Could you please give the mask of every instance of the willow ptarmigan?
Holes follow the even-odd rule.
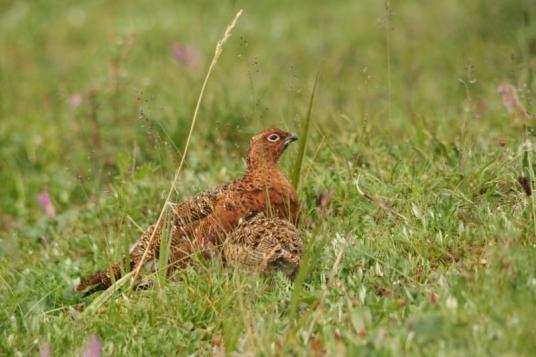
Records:
[[[249,219],[241,221],[238,225],[228,236],[223,245],[223,255],[227,265],[242,265],[251,270],[266,273],[275,270],[280,270],[288,276],[293,277],[299,268],[303,253],[303,244],[298,229],[288,220],[275,217],[266,217],[262,212]]]
[[[299,216],[299,206],[296,192],[285,175],[278,166],[278,160],[290,143],[297,140],[297,136],[278,129],[268,129],[256,135],[251,139],[246,162],[247,166],[245,174],[237,180],[188,198],[181,203],[173,205],[172,234],[170,248],[170,267],[177,268],[186,265],[194,253],[201,252],[205,255],[210,255],[216,247],[221,246],[228,234],[233,231],[240,221],[251,217],[261,212],[267,217],[277,217],[296,224]],[[120,264],[115,264],[110,269],[98,273],[84,280],[76,287],[76,291],[86,291],[89,287],[93,291],[105,289],[112,284],[112,272],[115,280],[121,276]],[[149,227],[132,248],[129,256],[130,270],[136,268],[148,245],[155,225]],[[146,255],[146,263],[158,257],[160,244],[160,230],[159,228]]]

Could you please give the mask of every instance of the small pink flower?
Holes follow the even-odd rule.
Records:
[[[82,356],[85,357],[99,357],[101,356],[102,344],[99,338],[95,335],[91,335],[88,341],[88,343],[85,350],[83,351]]]
[[[49,193],[47,191],[43,191],[45,192],[40,193],[36,198],[44,214],[51,218],[55,216],[55,210],[50,197]]]
[[[74,94],[69,97],[69,104],[70,108],[75,109],[79,107],[82,103],[83,100],[81,95],[79,94]]]
[[[196,48],[182,44],[177,42],[173,45],[172,50],[172,55],[174,59],[178,62],[183,64],[187,66],[195,66],[200,64],[202,59],[201,52]]]
[[[518,117],[529,118],[529,114],[526,110],[522,103],[521,103],[517,94],[517,88],[513,85],[509,83],[504,83],[499,86],[498,92],[501,96],[503,104],[509,113],[517,115]]]
[[[52,355],[51,351],[51,347],[49,343],[44,343],[40,346],[39,355],[41,357],[51,357]]]

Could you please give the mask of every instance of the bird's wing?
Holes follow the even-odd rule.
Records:
[[[196,225],[197,222],[210,215],[214,210],[219,200],[221,200],[225,192],[228,188],[228,185],[224,185],[216,188],[199,193],[186,199],[180,203],[172,203],[174,226],[178,228],[184,228],[192,225]]]
[[[190,197],[179,203],[171,203],[170,205],[173,212],[172,225],[173,236],[172,245],[180,246],[183,242],[185,236],[191,235],[199,224],[200,221],[211,214],[220,198],[221,193],[225,191],[226,186],[221,186],[214,189],[205,191]],[[146,255],[146,261],[150,260],[158,256],[160,248],[160,241],[162,230],[162,225],[154,232],[156,226],[152,225],[144,233],[131,249],[130,254],[130,262],[133,267],[137,266],[144,254]]]

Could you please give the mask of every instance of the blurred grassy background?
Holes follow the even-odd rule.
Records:
[[[0,348],[8,354],[36,352],[44,344],[51,343],[54,350],[76,354],[89,334],[97,332],[109,354],[138,353],[157,350],[207,353],[221,347],[211,336],[223,336],[226,351],[273,354],[280,348],[297,353],[370,351],[395,353],[489,353],[534,351],[529,315],[536,313],[533,220],[530,201],[515,181],[522,169],[520,154],[524,137],[522,123],[506,110],[496,89],[505,81],[517,87],[519,100],[529,112],[534,111],[536,56],[536,6],[532,0],[486,1],[342,1],[247,2],[243,1],[114,1],[0,1],[0,171],[1,277]],[[329,240],[322,260],[311,274],[299,307],[303,313],[321,299],[321,307],[294,328],[285,315],[292,286],[280,279],[272,281],[225,273],[220,267],[209,267],[213,284],[208,287],[204,269],[190,269],[181,278],[182,290],[174,284],[112,303],[107,314],[72,322],[73,304],[87,301],[67,293],[76,278],[119,257],[138,232],[132,220],[144,228],[154,220],[180,157],[197,95],[215,44],[239,8],[245,11],[210,81],[186,167],[180,179],[179,194],[186,195],[236,177],[243,169],[243,158],[250,135],[272,125],[298,131],[317,71],[321,77],[314,108],[312,130],[300,189],[305,211],[316,222],[315,235]],[[342,246],[346,252],[333,287],[325,281]],[[35,198],[47,192],[55,212],[46,216]],[[318,194],[333,192],[327,208],[315,207]],[[357,179],[361,189],[387,206],[384,210],[356,190]],[[282,163],[288,169],[296,151],[289,151]],[[244,299],[240,313],[231,308],[234,299]],[[330,287],[327,297],[317,293]]]

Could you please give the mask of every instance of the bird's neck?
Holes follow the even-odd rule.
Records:
[[[247,164],[247,168],[245,176],[249,179],[257,181],[262,181],[268,183],[280,180],[286,177],[280,169],[277,163],[272,161],[254,161],[248,160]]]
[[[279,171],[279,167],[276,161],[270,160],[264,160],[257,158],[248,157],[247,162],[247,167],[246,174],[267,174],[274,171]]]
[[[272,155],[268,153],[264,152],[260,154],[256,151],[250,149],[247,158],[247,170],[244,178],[248,181],[253,182],[260,186],[267,187],[271,187],[275,186],[284,191],[295,192],[289,180],[280,168],[278,164],[278,156]]]

